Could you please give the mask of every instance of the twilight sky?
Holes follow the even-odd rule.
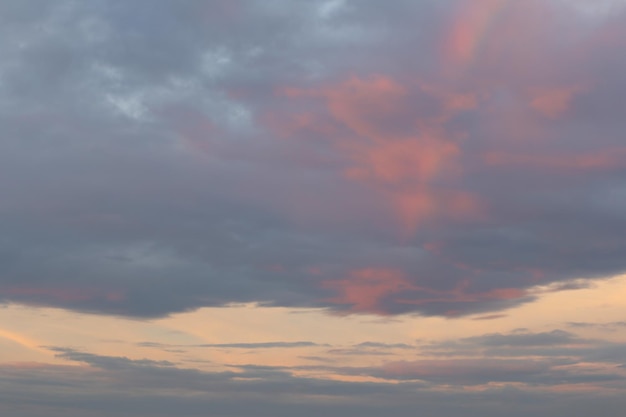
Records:
[[[214,417],[419,416],[431,417],[622,416],[626,403],[626,53],[626,0],[0,0],[0,414],[15,417],[85,416],[90,417]]]

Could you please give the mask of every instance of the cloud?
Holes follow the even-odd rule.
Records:
[[[312,347],[322,346],[316,343],[308,341],[298,341],[296,342],[271,342],[249,343],[231,343],[209,344],[183,345],[174,345],[151,342],[142,342],[138,344],[138,346],[147,347],[183,347],[206,348],[213,348],[256,349],[288,348]]]
[[[384,378],[402,380],[422,380],[444,384],[454,381],[454,384],[465,385],[481,385],[490,382],[515,382],[526,381],[538,375],[543,374],[548,364],[540,361],[528,360],[505,360],[493,359],[479,360],[473,359],[467,360],[458,359],[454,360],[437,360],[390,362],[382,368],[381,376]]]
[[[466,342],[479,344],[483,346],[509,346],[518,347],[533,346],[558,345],[567,344],[576,341],[577,337],[573,334],[560,330],[552,330],[554,331],[539,333],[525,333],[501,334],[497,333],[464,339]]]
[[[502,358],[507,360],[513,358],[524,360],[528,358],[540,358],[557,366],[571,365],[575,373],[577,364],[583,363],[592,364],[598,369],[610,368],[626,360],[624,343],[601,339],[585,338],[573,333],[557,329],[547,332],[536,333],[523,330],[505,334],[499,333],[494,333],[453,340],[423,344],[419,348],[423,353],[435,357],[466,358]]]
[[[488,320],[494,320],[508,316],[505,314],[491,314],[493,315],[489,315],[481,316],[473,318],[473,320],[481,321]]]
[[[407,378],[420,377],[444,383],[455,374],[465,374],[464,381],[532,379],[552,371],[565,383],[573,375],[554,370],[540,370],[539,361],[497,360],[491,364],[486,361],[449,361],[390,363],[379,369],[352,369],[352,372],[375,372],[397,382],[348,382],[295,375],[305,369],[245,365],[226,371],[211,372],[180,368],[174,365],[143,359],[133,359],[99,355],[59,346],[53,350],[68,359],[88,366],[32,364],[2,364],[0,375],[0,410],[16,410],[16,417],[58,415],[69,410],[80,410],[98,417],[108,415],[166,416],[175,411],[190,416],[211,414],[238,417],[255,413],[262,416],[317,415],[321,413],[374,416],[384,412],[392,416],[406,415],[418,402],[424,411],[445,417],[456,415],[464,409],[468,416],[498,416],[510,407],[514,416],[520,416],[536,407],[557,416],[582,416],[594,407],[600,407],[612,416],[617,416],[624,397],[608,392],[601,396],[584,390],[573,393],[547,393],[544,385],[533,389],[493,386],[477,391],[439,389],[423,382],[409,382]],[[591,375],[589,381],[601,381],[601,375]],[[577,380],[582,384],[586,377],[582,374]],[[349,372],[348,367],[335,370]]]
[[[70,348],[54,347],[48,347],[46,348],[56,353],[58,357],[72,361],[83,362],[98,368],[111,369],[124,369],[128,367],[155,367],[174,366],[174,363],[167,361],[156,361],[147,359],[135,360],[124,357],[116,357],[102,356],[74,350]]]
[[[363,342],[354,346],[360,348],[380,348],[403,349],[412,349],[415,347],[404,343],[391,343],[393,344],[388,343],[374,342],[369,341],[367,342]]]
[[[141,0],[129,3],[59,1],[44,6],[33,0],[6,0],[0,7],[2,39],[0,43],[0,188],[4,196],[0,211],[4,237],[0,242],[0,302],[52,306],[92,313],[137,317],[158,317],[203,307],[247,303],[274,306],[321,308],[340,314],[493,315],[541,296],[534,288],[608,277],[626,271],[624,155],[624,57],[613,52],[622,46],[624,6],[615,6],[613,14],[582,11],[579,2],[494,0],[430,2],[398,1],[384,7],[374,0],[312,3],[301,1],[174,2]]]
[[[576,328],[596,328],[602,330],[609,330],[611,331],[616,330],[622,327],[626,327],[626,322],[619,321],[621,322],[596,323],[590,322],[570,322],[566,325]]]

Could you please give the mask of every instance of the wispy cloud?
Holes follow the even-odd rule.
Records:
[[[184,345],[178,344],[170,345],[172,344],[165,344],[154,342],[142,342],[138,343],[138,346],[159,348],[168,347],[203,348],[221,348],[244,349],[261,349],[284,348],[293,348],[310,347],[325,346],[309,341],[298,341],[296,342],[272,342],[250,343],[229,343],[207,344]]]

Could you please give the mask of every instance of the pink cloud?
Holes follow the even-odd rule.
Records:
[[[453,19],[443,39],[442,49],[446,67],[452,72],[458,72],[468,67],[476,59],[485,38],[489,36],[490,28],[500,11],[510,0],[465,0],[460,2]]]
[[[375,193],[371,197],[386,200],[404,236],[411,236],[422,222],[433,217],[476,215],[480,206],[477,197],[468,192],[448,187],[444,191],[432,186],[436,180],[453,181],[462,171],[460,160],[459,134],[448,128],[447,123],[456,115],[476,107],[477,101],[472,94],[447,92],[436,87],[416,82],[402,82],[387,76],[377,75],[365,78],[351,77],[336,84],[313,89],[284,88],[278,93],[292,100],[318,100],[326,105],[326,113],[315,116],[296,114],[284,132],[297,136],[298,128],[309,129],[313,126],[325,126],[323,131],[333,150],[343,156],[343,174],[346,179],[365,184]],[[424,108],[426,102],[433,103]]]
[[[543,154],[530,154],[499,152],[490,152],[485,155],[485,162],[489,165],[497,166],[518,167],[550,169],[557,171],[566,171],[570,170],[585,171],[601,171],[626,166],[626,149],[613,149],[615,150],[598,151],[589,153],[557,155]]]
[[[322,284],[323,287],[337,291],[340,295],[329,300],[334,303],[350,305],[353,312],[385,313],[379,305],[385,297],[408,290],[417,288],[409,282],[401,271],[390,269],[367,268],[358,270],[351,271],[346,279],[324,281]]]
[[[531,93],[531,99],[530,106],[535,110],[546,117],[554,119],[558,118],[564,115],[569,108],[574,97],[577,93],[581,91],[581,87],[575,86],[575,87],[536,89]]]

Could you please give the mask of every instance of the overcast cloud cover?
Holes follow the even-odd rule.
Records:
[[[608,408],[597,415],[617,416],[624,392],[624,341],[575,333],[579,331],[614,334],[624,330],[618,322],[553,322],[550,328],[490,332],[489,323],[554,292],[583,291],[626,271],[626,2],[611,0],[1,0],[0,15],[0,304],[8,307],[52,308],[116,320],[154,320],[207,307],[251,306],[322,310],[330,317],[372,315],[382,318],[483,318],[482,334],[432,341],[355,340],[353,345],[312,338],[292,340],[276,332],[254,340],[135,341],[135,349],[162,351],[155,357],[85,352],[75,339],[62,346],[37,347],[60,363],[0,361],[0,406],[16,417],[63,416],[72,407],[99,415],[278,415],[408,415],[419,402],[426,416],[456,416],[470,402],[477,416],[499,415],[501,398],[527,405],[526,397],[549,398],[550,386],[577,386],[589,398],[570,400],[573,391],[557,388],[543,410],[509,415],[585,415],[600,402]],[[158,355],[200,349],[299,350],[303,363],[282,368],[206,371]],[[343,366],[335,361],[340,355],[378,357],[378,363]],[[139,385],[145,387],[113,405],[110,400]],[[372,390],[380,394],[380,409],[367,406]],[[481,386],[482,400],[467,395],[476,386]],[[60,380],[68,385],[61,396],[53,385]],[[285,401],[263,395],[282,391]],[[429,357],[405,357],[414,349]]]

